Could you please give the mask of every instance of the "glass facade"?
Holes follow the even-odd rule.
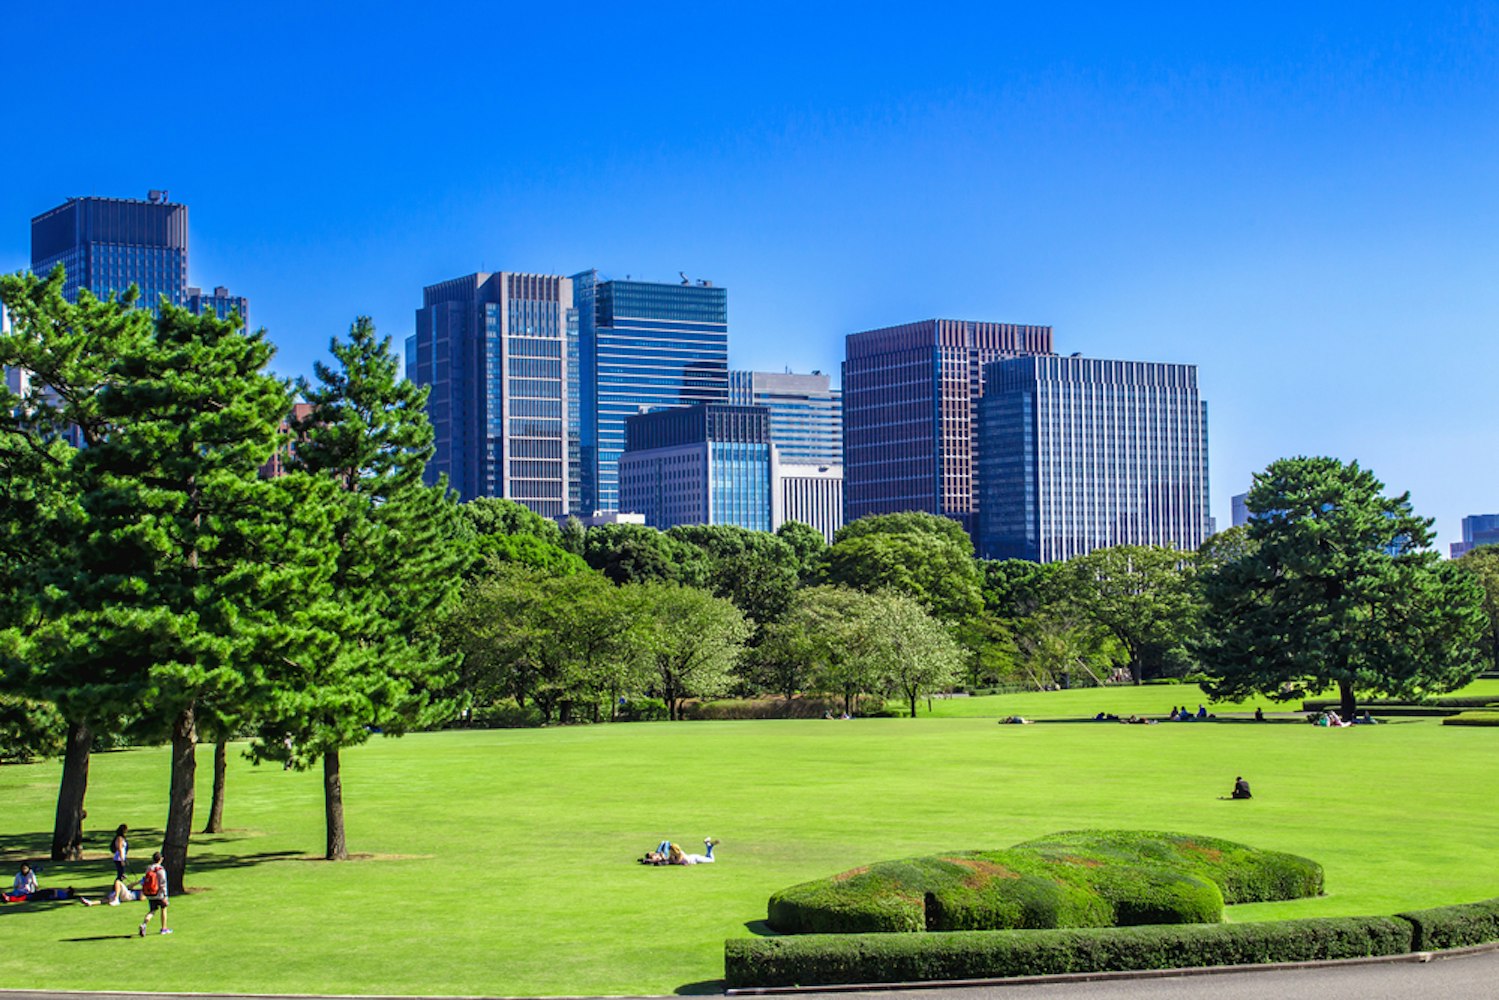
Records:
[[[31,271],[44,277],[59,263],[65,268],[64,296],[72,302],[85,289],[100,299],[126,291],[133,285],[140,289],[140,305],[155,311],[163,301],[199,315],[211,314],[225,320],[236,313],[247,328],[249,321],[249,301],[220,286],[210,296],[188,286],[188,206],[166,200],[165,192],[153,192],[153,199],[75,198],[31,220]]]
[[[754,406],[703,405],[638,414],[626,420],[627,446],[618,465],[621,502],[646,517],[646,523],[662,530],[680,524],[725,524],[761,531],[772,531],[772,495],[774,460],[768,409]]]
[[[830,377],[819,372],[803,374],[732,371],[730,375],[729,403],[736,405],[762,405],[770,411],[772,439],[783,462],[803,465],[842,467],[842,391],[830,387]]]
[[[670,284],[600,279],[595,270],[573,276],[578,316],[579,423],[578,430],[581,510],[621,510],[618,462],[625,449],[625,420],[650,409],[728,402],[727,321],[727,291],[708,282]]]
[[[1489,545],[1499,545],[1499,514],[1468,515],[1462,519],[1461,526],[1463,541],[1450,543],[1449,551],[1451,558],[1456,558],[1477,547]]]
[[[987,558],[1021,558],[1041,562],[1063,560],[1100,548],[1123,544],[1158,545],[1195,550],[1210,533],[1206,406],[1198,396],[1195,366],[1048,356],[997,361],[986,368],[986,391],[979,408],[979,553]]]
[[[1051,353],[1051,327],[936,319],[848,335],[843,372],[844,490],[847,521],[870,514],[923,511],[958,519],[972,534],[977,503],[975,432],[985,364],[998,359]]]
[[[444,475],[464,500],[485,496],[512,498],[545,517],[560,517],[573,511],[574,484],[570,474],[576,453],[572,424],[576,319],[570,281],[560,276],[505,273],[480,273],[426,287],[423,307],[416,312],[416,332],[406,343],[407,378],[430,387],[427,410],[434,429],[436,450],[426,474],[429,483]]]

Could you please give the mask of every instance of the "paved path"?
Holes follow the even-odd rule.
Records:
[[[1441,959],[1425,963],[1370,964],[1285,971],[1255,971],[1149,979],[1038,985],[990,986],[962,988],[840,994],[843,1000],[862,997],[872,1000],[1111,1000],[1335,1000],[1405,1000],[1430,997],[1445,1000],[1491,1000],[1499,995],[1499,950],[1473,955]]]
[[[800,994],[845,1000],[1125,1000],[1312,1000],[1406,1000],[1430,997],[1445,1000],[1490,1000],[1499,995],[1499,950],[1472,955],[1434,960],[1428,963],[1371,964],[1284,971],[1255,971],[1161,978],[1036,985],[985,986],[886,991]],[[150,993],[67,993],[0,989],[0,1000],[139,1000]],[[217,1000],[256,1000],[236,995],[211,994]]]

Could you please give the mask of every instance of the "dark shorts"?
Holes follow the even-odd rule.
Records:
[[[125,863],[121,861],[115,861],[114,863],[116,868],[117,878],[123,881],[126,876],[126,872]]]
[[[168,905],[168,899],[165,897],[153,897],[149,899],[149,909],[148,913],[153,913],[160,909],[165,909]]]

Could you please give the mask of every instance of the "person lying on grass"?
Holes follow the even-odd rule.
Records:
[[[664,840],[653,851],[649,851],[640,859],[640,863],[653,866],[670,865],[690,865],[714,863],[713,849],[719,843],[718,839],[709,837],[704,840],[706,854],[689,854],[684,852],[678,844]]]
[[[103,900],[92,900],[81,895],[77,897],[79,902],[86,906],[96,906],[106,903],[111,906],[116,906],[123,902],[139,901],[142,897],[140,891],[129,888],[122,879],[116,878],[111,890]]]

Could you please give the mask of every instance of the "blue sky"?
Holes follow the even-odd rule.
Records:
[[[161,186],[191,207],[193,283],[244,293],[279,349],[278,370],[301,375],[360,312],[399,341],[410,332],[423,285],[480,269],[712,279],[730,289],[731,361],[737,367],[837,371],[846,332],[932,316],[1053,324],[1059,352],[1197,364],[1210,415],[1213,510],[1226,525],[1229,497],[1275,457],[1322,453],[1361,461],[1436,520],[1444,551],[1464,514],[1499,510],[1495,396],[1484,378],[1499,367],[1499,5],[1380,4],[1134,5],[448,4],[80,4],[18,6],[0,22],[0,57],[12,99],[0,187],[0,269],[27,265],[30,217],[76,194],[138,197]]]

